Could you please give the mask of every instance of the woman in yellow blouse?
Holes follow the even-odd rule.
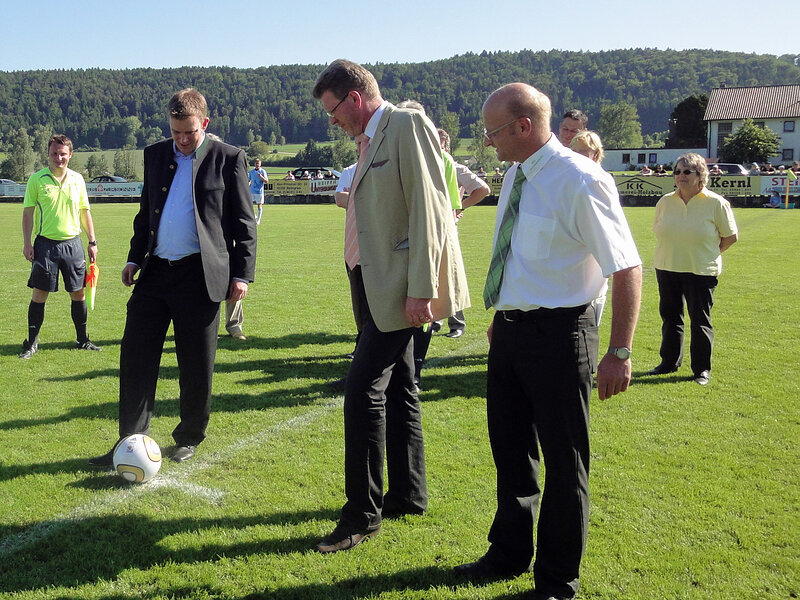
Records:
[[[654,375],[676,372],[683,361],[684,320],[683,316],[684,300],[691,323],[690,355],[693,380],[702,386],[709,382],[713,336],[710,312],[713,302],[713,295],[722,266],[721,254],[738,240],[737,228],[729,202],[725,198],[705,188],[709,172],[704,158],[694,153],[687,153],[677,159],[673,175],[677,190],[660,198],[656,206],[653,230],[657,239],[654,260],[660,298],[659,309],[662,320],[661,362],[647,374]]]

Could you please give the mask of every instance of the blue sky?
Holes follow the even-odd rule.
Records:
[[[325,64],[340,56],[364,63],[416,62],[441,59],[468,52],[564,49],[593,51],[638,47],[667,49],[708,48],[762,54],[800,53],[796,30],[800,22],[800,3],[793,1],[772,4],[766,13],[763,5],[751,0],[728,0],[709,10],[707,2],[662,4],[622,2],[617,0],[575,0],[571,2],[443,0],[407,0],[403,3],[385,3],[380,0],[272,1],[258,3],[200,0],[178,3],[150,0],[102,1],[98,0],[50,1],[1,0],[3,29],[0,39],[0,71],[43,69],[162,67],[224,65],[244,68],[282,64]]]

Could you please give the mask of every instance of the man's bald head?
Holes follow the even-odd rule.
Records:
[[[483,106],[484,119],[489,135],[486,143],[496,146],[499,160],[515,160],[520,162],[541,148],[550,137],[551,104],[549,98],[532,86],[519,82],[505,85],[495,91],[488,97]],[[508,123],[507,131],[491,132]]]

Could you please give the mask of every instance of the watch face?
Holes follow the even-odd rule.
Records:
[[[615,348],[610,352],[618,358],[622,360],[626,360],[631,356],[631,351],[624,347],[618,347],[620,348]]]

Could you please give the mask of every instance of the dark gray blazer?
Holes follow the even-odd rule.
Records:
[[[237,278],[250,282],[254,280],[256,252],[256,230],[247,178],[247,167],[244,151],[206,136],[197,151],[193,166],[193,192],[196,222],[207,291],[211,301],[219,302],[227,298],[230,281]],[[128,261],[140,265],[142,274],[147,267],[148,260],[156,245],[162,211],[177,168],[174,158],[173,140],[169,139],[149,146],[144,151],[144,180],[139,211],[134,220]]]

